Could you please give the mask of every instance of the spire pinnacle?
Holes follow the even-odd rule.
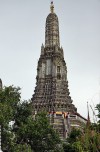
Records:
[[[2,89],[2,80],[0,78],[0,89]]]
[[[51,3],[50,9],[51,13],[54,13],[54,5],[52,0]]]
[[[87,126],[89,127],[91,123],[90,120],[89,110],[88,101],[87,103],[87,109],[88,113],[87,122]]]

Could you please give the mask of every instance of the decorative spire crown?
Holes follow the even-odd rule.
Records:
[[[53,12],[54,14],[54,5],[52,0],[50,8],[52,14]]]
[[[51,2],[51,6],[50,7],[51,11],[47,17],[46,19],[45,34],[45,46],[56,46],[54,45],[60,46],[59,30],[59,23],[57,15],[54,13],[54,6],[53,2]]]

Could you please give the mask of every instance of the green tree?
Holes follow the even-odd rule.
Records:
[[[53,152],[60,152],[64,151],[61,148],[61,142],[58,135],[53,129],[49,122],[49,120],[46,113],[43,112],[38,114],[34,116],[33,114],[32,103],[29,101],[23,102],[19,99],[21,99],[20,92],[20,88],[16,88],[16,87],[11,86],[9,87],[5,87],[1,90],[0,91],[0,123],[2,126],[2,150],[5,152],[32,152],[44,152],[48,151]]]
[[[64,150],[64,152],[99,152],[100,150],[100,134],[95,130],[92,128],[92,130],[90,125],[90,128],[87,128],[83,131],[85,132],[80,132],[80,131],[75,129],[73,130],[72,131],[69,136],[67,140],[66,139],[66,143],[63,144]]]
[[[98,104],[97,103],[96,110],[98,110],[98,116],[97,114],[99,121],[98,119],[97,129],[100,134],[100,104]]]
[[[2,88],[4,89],[0,89],[0,124],[3,126],[8,125],[9,122],[13,120],[14,120],[14,116],[16,112],[16,109],[17,105],[20,101],[21,96],[20,95],[20,90],[19,86],[18,88],[11,86],[7,87]]]
[[[58,152],[60,148],[59,149],[60,140],[57,134],[53,129],[52,126],[50,126],[48,118],[46,113],[43,112],[38,114],[34,117],[33,118],[33,115],[29,115],[28,117],[29,109],[27,113],[26,108],[26,107],[23,108],[23,103],[22,105],[22,109],[21,107],[18,114],[17,112],[18,117],[21,112],[23,114],[19,116],[21,117],[16,119],[15,118],[15,122],[13,130],[14,130],[15,135],[15,139],[18,144],[22,144],[21,143],[25,144],[30,145],[32,150],[35,152],[40,152],[51,151]]]
[[[10,151],[11,152],[33,152],[30,145],[24,144],[13,144],[12,146],[11,144]]]
[[[99,103],[96,107],[96,108],[98,111],[98,115],[97,115],[99,119],[98,123],[92,124],[89,126],[85,128],[84,127],[84,132],[80,132],[80,130],[73,129],[69,135],[69,137],[67,138],[65,143],[63,144],[64,152],[99,152],[100,150],[100,105]]]
[[[77,141],[78,141],[78,140],[82,134],[81,130],[73,128],[70,134],[69,133],[69,138],[68,136],[67,140],[69,143],[73,143]]]
[[[82,134],[82,132],[78,129],[73,128],[69,135],[69,137],[67,138],[65,143],[63,144],[64,152],[83,152],[82,149],[83,151],[81,144],[79,140]]]
[[[99,123],[100,121],[100,104],[97,104],[96,108],[98,111],[98,115],[97,115],[99,119]]]
[[[7,143],[9,143],[9,139],[11,138],[12,134],[10,132],[10,127],[9,122],[13,121],[14,120],[14,116],[16,112],[16,108],[18,104],[20,101],[21,96],[20,95],[20,89],[18,86],[17,88],[13,86],[8,86],[10,87],[5,87],[1,89],[0,90],[0,123],[2,132],[1,137],[2,135],[2,149],[4,149],[4,150],[8,147]]]

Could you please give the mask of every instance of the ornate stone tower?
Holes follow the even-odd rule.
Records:
[[[64,58],[63,48],[61,47],[60,47],[59,28],[59,23],[58,18],[54,11],[54,7],[53,2],[51,2],[50,11],[51,11],[49,15],[47,16],[45,30],[45,45],[42,44],[41,49],[41,54],[38,63],[37,71],[37,75],[36,80],[37,80],[35,90],[32,99],[33,106],[36,112],[37,111],[46,110],[47,112],[54,111],[71,112],[75,112],[77,111],[76,107],[72,104],[72,99],[71,99],[68,87],[67,73],[67,69],[66,64]]]

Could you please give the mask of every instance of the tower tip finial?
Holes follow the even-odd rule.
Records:
[[[52,0],[51,2],[51,6],[50,7],[51,13],[54,13],[54,5]]]
[[[90,121],[89,108],[88,101],[87,103],[87,109],[88,113],[87,122],[87,127],[89,127],[91,123]]]
[[[2,89],[2,81],[0,77],[0,89]]]

